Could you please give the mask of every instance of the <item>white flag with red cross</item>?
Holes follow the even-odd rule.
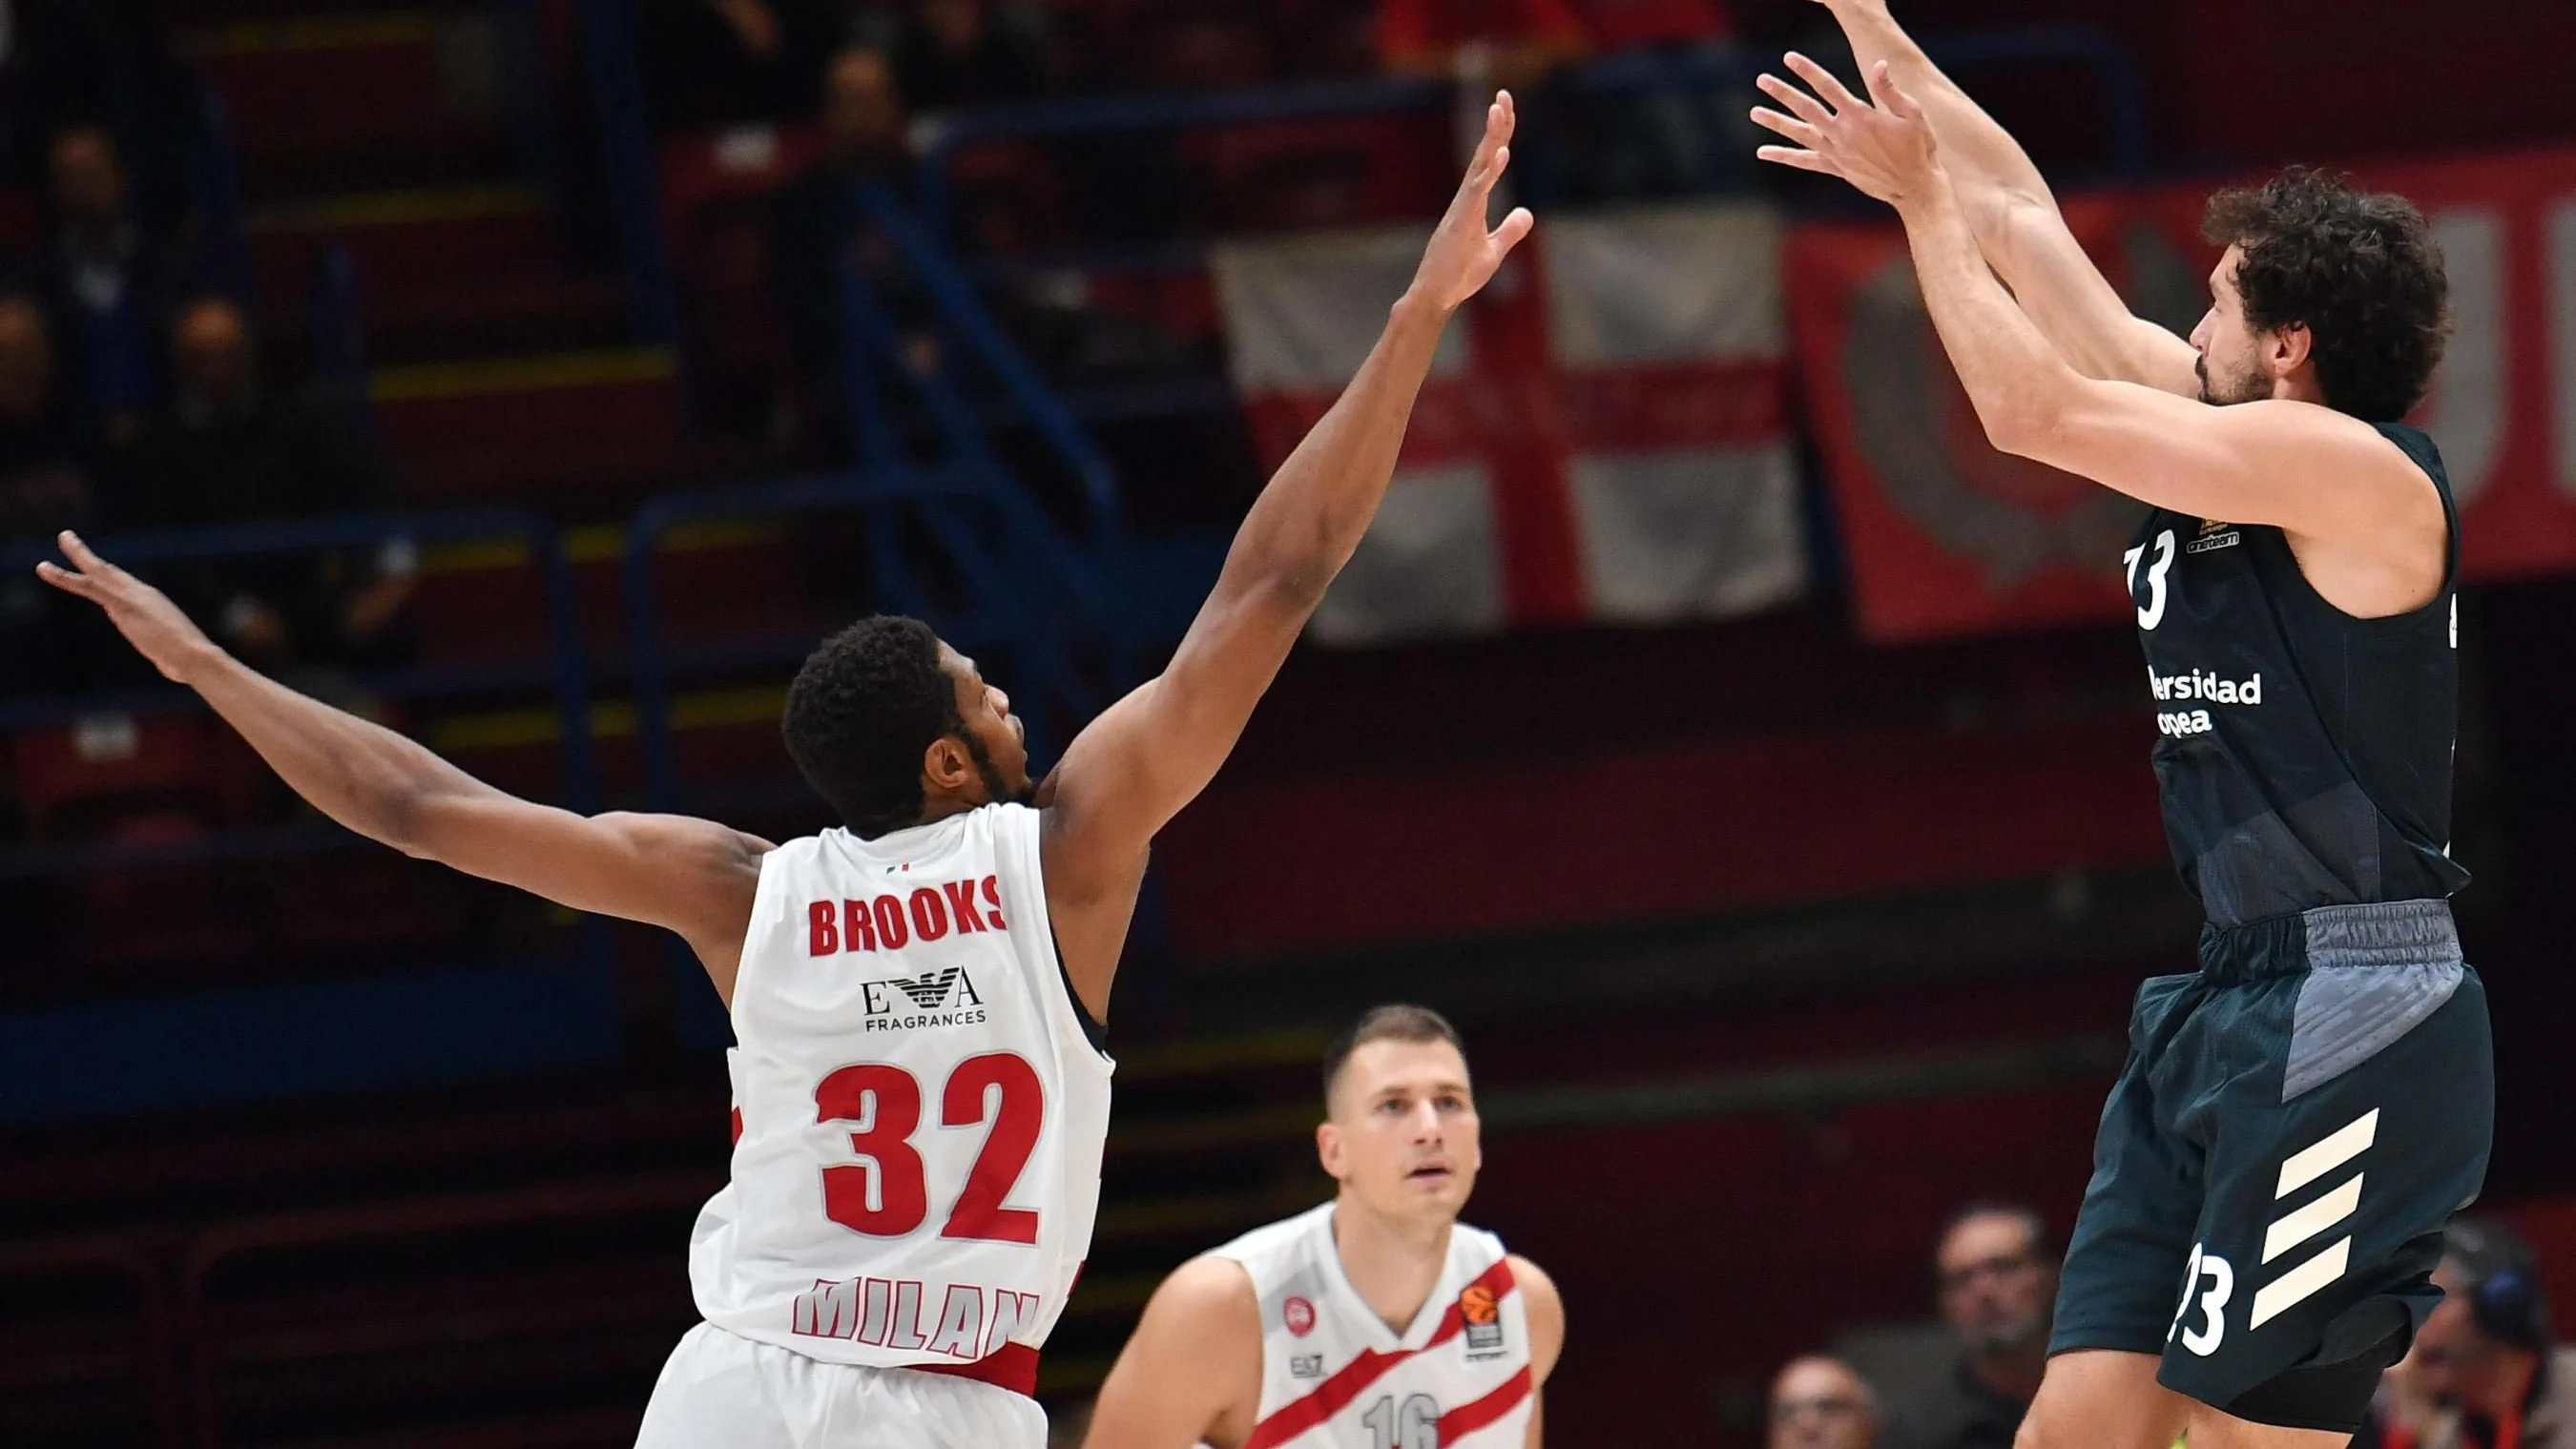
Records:
[[[1783,395],[1786,374],[1776,215],[1758,204],[1658,207],[1545,222],[1451,326],[1416,408],[1396,479],[1373,527],[1314,618],[1313,637],[1332,644],[1369,644],[1583,621],[1647,623],[1744,615],[1803,594],[1809,565]],[[1236,382],[1264,460],[1275,467],[1331,404],[1365,357],[1418,261],[1423,233],[1410,227],[1223,245],[1212,261]]]

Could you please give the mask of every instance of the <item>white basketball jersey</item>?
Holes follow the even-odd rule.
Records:
[[[1451,1230],[1446,1267],[1416,1319],[1401,1336],[1390,1329],[1350,1284],[1332,1238],[1333,1203],[1259,1229],[1213,1251],[1246,1267],[1255,1288],[1263,1330],[1263,1379],[1256,1424],[1241,1449],[1446,1449],[1514,1449],[1523,1444],[1532,1405],[1531,1350],[1525,1305],[1499,1238],[1459,1223]]]
[[[705,1208],[693,1234],[690,1275],[699,1312],[725,1331],[837,1363],[954,1368],[1003,1356],[972,1375],[1026,1389],[1041,1345],[1082,1267],[1094,1227],[1113,1066],[1087,1039],[1058,965],[1040,875],[1039,812],[1001,804],[867,841],[837,829],[786,844],[765,857],[733,998],[732,1071],[739,1125],[729,1184]]]

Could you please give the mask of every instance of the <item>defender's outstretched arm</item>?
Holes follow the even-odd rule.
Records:
[[[2134,382],[2188,397],[2198,393],[2192,346],[2160,325],[2135,316],[2077,242],[2043,176],[2018,142],[1934,63],[1892,15],[1887,0],[1818,0],[1837,18],[1865,77],[1883,62],[1895,84],[1922,104],[1983,255],[2050,343],[2079,371],[2095,379]],[[1777,76],[1763,76],[1760,86],[1792,114],[1757,109],[1755,119],[1803,149],[1764,147],[1763,159],[1840,176],[1882,201],[1887,199],[1881,176],[1840,170],[1809,145],[1810,128],[1822,121],[1810,96]],[[1821,92],[1830,75],[1805,56],[1791,55],[1786,64]]]
[[[1101,1015],[1152,836],[1207,785],[1228,754],[1331,581],[1356,550],[1390,483],[1415,399],[1451,313],[1481,289],[1534,224],[1525,208],[1488,227],[1488,198],[1508,163],[1514,113],[1509,94],[1498,94],[1470,171],[1432,237],[1410,289],[1394,305],[1386,330],[1341,398],[1280,468],[1246,517],[1210,596],[1163,673],[1120,700],[1080,734],[1038,794],[1047,814],[1044,873],[1066,968],[1086,1007]]]
[[[535,893],[565,906],[669,928],[691,943],[728,999],[766,843],[713,822],[677,816],[618,814],[585,817],[511,796],[474,778],[400,734],[306,697],[252,670],[217,646],[161,592],[98,556],[68,531],[58,541],[72,567],[39,564],[44,581],[101,607],[124,636],[166,677],[196,691],[299,795],[344,827],[409,854]]]

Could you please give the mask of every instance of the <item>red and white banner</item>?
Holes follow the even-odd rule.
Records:
[[[1313,637],[1334,644],[1371,644],[1575,621],[1646,622],[1743,615],[1799,596],[1808,577],[1797,481],[1781,400],[1785,370],[1775,215],[1740,205],[1644,210],[1545,223],[1449,331],[1414,416],[1395,482],[1374,526],[1314,619]],[[1223,246],[1212,262],[1238,385],[1265,461],[1275,467],[1330,405],[1367,354],[1419,259],[1423,232],[1410,228]]]
[[[1901,231],[1891,226],[1806,226],[1793,232],[1785,255],[1788,291],[1810,406],[1843,527],[1862,627],[1873,638],[1895,640],[2116,617],[2128,604],[2118,564],[2140,506],[2082,480],[1989,449],[1925,315]],[[2576,567],[2576,150],[2369,168],[2362,182],[2411,197],[2430,214],[2447,257],[2456,327],[2434,394],[2416,418],[2438,441],[2463,512],[2463,549],[2469,577],[2491,579]],[[2207,306],[2206,278],[2217,253],[2197,236],[2206,187],[2091,195],[2068,202],[2069,224],[2141,313],[2187,334]]]

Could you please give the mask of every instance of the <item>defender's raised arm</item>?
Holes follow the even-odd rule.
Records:
[[[1514,113],[1509,94],[1499,94],[1469,173],[1434,233],[1410,288],[1394,303],[1386,329],[1344,394],[1275,474],[1241,526],[1216,584],[1163,674],[1136,689],[1083,730],[1039,793],[1047,813],[1046,876],[1067,969],[1088,1007],[1102,1014],[1151,836],[1203,789],[1223,762],[1330,583],[1359,545],[1390,483],[1415,399],[1451,314],[1484,286],[1534,223],[1524,208],[1489,227],[1489,196],[1508,164]]]
[[[39,564],[44,581],[98,605],[128,640],[166,677],[196,691],[303,798],[342,826],[405,853],[526,890],[565,906],[666,927],[691,943],[728,999],[765,842],[713,822],[678,816],[611,814],[589,817],[514,797],[474,778],[411,739],[298,693],[254,671],[218,647],[161,592],[101,558],[68,531],[58,541],[71,567]]]

